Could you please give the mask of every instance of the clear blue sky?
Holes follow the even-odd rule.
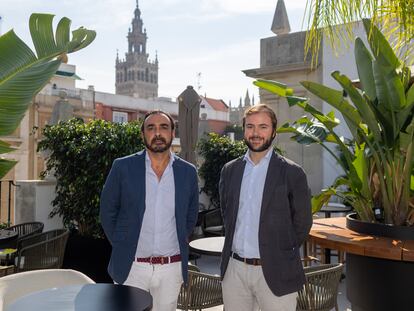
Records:
[[[260,39],[274,35],[270,29],[277,0],[139,0],[142,17],[148,35],[147,50],[153,61],[157,49],[159,62],[159,96],[176,97],[189,85],[197,86],[197,73],[201,71],[200,94],[229,101],[234,105],[238,104],[240,96],[244,96],[248,88],[250,94],[254,93],[256,102],[258,98],[258,92],[251,79],[245,76],[241,70],[259,67],[260,57]],[[55,22],[65,16],[72,20],[72,30],[81,26],[97,31],[97,38],[89,47],[69,56],[69,63],[77,65],[77,72],[84,80],[78,82],[77,86],[85,88],[89,85],[94,85],[96,90],[114,93],[114,68],[117,48],[122,59],[127,49],[127,33],[130,26],[137,0],[1,0],[0,13],[2,19],[0,23],[0,32],[4,33],[12,28],[26,43],[31,42],[28,26],[29,15],[34,12],[56,14]],[[285,0],[292,31],[301,31],[302,21],[306,0]]]

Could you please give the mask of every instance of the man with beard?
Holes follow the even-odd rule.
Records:
[[[312,222],[310,195],[305,173],[298,165],[274,152],[271,146],[276,134],[277,119],[272,109],[265,105],[256,105],[246,110],[243,120],[244,139],[249,149],[244,156],[228,163],[223,167],[219,184],[220,200],[226,235],[222,254],[221,273],[224,304],[226,311],[251,311],[259,308],[263,311],[296,311],[297,291],[301,289],[305,279],[299,252],[299,248],[308,235]]]
[[[112,254],[108,268],[108,272],[116,283],[134,286],[149,291],[153,298],[153,310],[176,310],[177,300],[182,281],[187,282],[188,260],[188,239],[196,222],[199,202],[197,173],[194,166],[173,154],[170,149],[174,135],[174,122],[170,115],[158,110],[146,113],[141,130],[146,149],[141,152],[115,160],[102,191],[100,213],[102,226],[112,246]]]

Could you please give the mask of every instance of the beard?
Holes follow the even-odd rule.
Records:
[[[144,143],[147,149],[155,153],[162,153],[170,149],[170,148],[172,144],[172,138],[167,142],[168,141],[164,138],[159,136],[157,136],[152,139],[150,143],[149,144],[144,135]],[[158,145],[157,142],[161,142],[163,143],[162,145]]]
[[[253,146],[253,144],[248,140],[252,139],[259,138],[261,137],[253,136],[248,139],[244,138],[244,141],[250,150],[254,152],[261,152],[267,150],[272,144],[274,137],[268,138],[270,139],[265,139],[261,145],[257,147]]]

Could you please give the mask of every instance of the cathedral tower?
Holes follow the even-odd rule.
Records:
[[[125,59],[120,60],[117,52],[116,61],[116,94],[126,95],[141,98],[152,98],[158,96],[158,60],[156,54],[155,61],[151,62],[146,51],[147,41],[147,35],[146,30],[143,26],[143,22],[141,18],[141,12],[138,5],[138,0],[137,0],[133,18],[132,21],[132,29],[129,29],[127,38],[128,40],[128,51],[125,55]]]

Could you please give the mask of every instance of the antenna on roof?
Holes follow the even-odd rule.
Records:
[[[201,78],[202,74],[201,72],[197,72],[196,75],[196,80],[197,78],[196,85],[198,94],[199,93],[202,87],[201,82]]]

